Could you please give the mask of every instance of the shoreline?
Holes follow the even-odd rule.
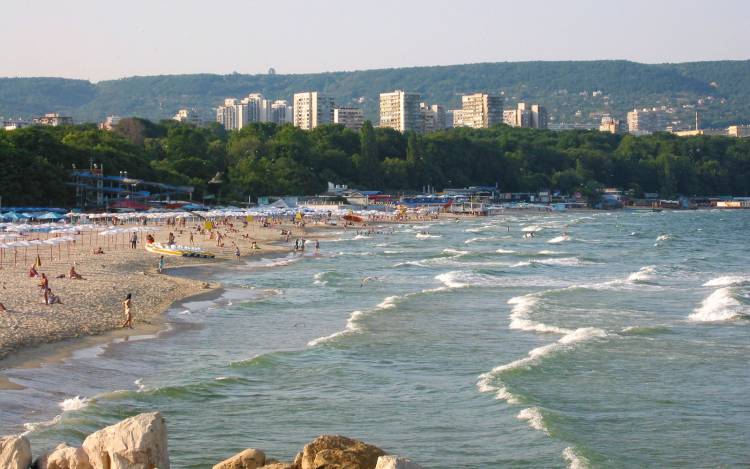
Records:
[[[22,368],[36,368],[65,361],[78,351],[93,347],[110,345],[128,337],[159,334],[165,332],[168,312],[183,303],[203,298],[210,299],[219,297],[225,289],[212,279],[214,273],[223,268],[236,266],[232,247],[214,247],[212,240],[196,240],[196,244],[217,254],[216,258],[195,263],[196,259],[180,258],[169,258],[168,262],[172,264],[162,274],[158,274],[154,266],[157,258],[141,248],[135,251],[118,252],[125,259],[115,259],[114,267],[122,267],[123,263],[130,269],[123,273],[127,280],[139,281],[144,280],[152,289],[148,295],[136,296],[134,329],[123,329],[117,325],[121,319],[120,297],[112,298],[112,291],[105,295],[114,309],[114,323],[99,324],[94,328],[89,328],[84,325],[82,329],[47,335],[41,334],[23,338],[10,345],[3,344],[0,328],[0,391],[26,389],[3,375],[4,370]],[[355,231],[380,226],[438,223],[442,221],[475,217],[468,215],[458,217],[451,214],[432,218],[397,220],[368,220],[365,226],[351,226],[346,228],[342,225],[312,224],[302,230],[291,224],[283,223],[266,230],[252,223],[247,231],[253,233],[252,238],[264,244],[261,251],[253,251],[249,249],[250,240],[228,237],[232,242],[236,242],[246,254],[242,258],[246,260],[253,258],[276,259],[296,252],[275,234],[280,229],[293,229],[296,233],[292,239],[299,237],[309,240],[324,241],[331,238],[331,230]],[[86,262],[103,261],[108,259],[89,256],[74,262],[77,266],[85,266]],[[172,289],[166,295],[157,286],[171,285]],[[187,235],[180,230],[176,241],[184,241]],[[14,268],[14,273],[24,275],[23,269]],[[78,281],[69,281],[77,286],[84,285]],[[197,271],[208,275],[195,275]],[[83,267],[78,272],[86,273]],[[161,227],[154,227],[157,233]],[[45,309],[37,305],[35,309]]]
[[[138,293],[137,287],[133,287],[135,292],[134,315],[134,325],[132,329],[119,328],[122,317],[120,298],[111,291],[101,291],[110,285],[96,285],[102,287],[98,293],[109,300],[111,317],[108,323],[99,323],[93,328],[84,324],[78,329],[72,328],[45,334],[33,329],[29,335],[9,341],[1,333],[11,331],[14,327],[0,328],[0,390],[25,390],[3,374],[6,369],[36,368],[65,361],[78,351],[93,347],[107,346],[129,337],[149,335],[158,335],[167,331],[167,313],[185,302],[216,299],[220,297],[224,290],[223,286],[214,280],[214,274],[224,268],[235,267],[233,247],[215,247],[212,240],[197,240],[196,244],[216,253],[216,259],[199,261],[195,259],[175,257],[167,260],[169,266],[159,275],[154,266],[158,258],[142,249],[113,253],[121,256],[107,266],[111,270],[117,270],[126,265],[129,271],[118,273],[128,281],[147,284],[150,288],[145,296]],[[272,259],[286,256],[293,251],[276,237],[277,228],[291,228],[283,224],[269,230],[251,226],[254,235],[252,239],[262,243],[263,251],[253,251],[249,249],[250,240],[228,238],[240,245],[245,253],[250,252],[241,258],[245,261],[254,258]],[[322,241],[331,237],[327,231],[342,227],[323,225],[312,225],[302,232],[292,226],[299,236],[309,240],[318,239]],[[34,305],[22,311],[15,311],[11,308],[10,316],[0,317],[0,326],[4,326],[3,321],[17,320],[19,314],[30,315],[39,310],[46,310],[45,305]],[[85,275],[87,263],[110,260],[104,257],[88,256],[84,253],[82,258],[74,262],[79,272]],[[75,281],[50,279],[51,281],[77,287],[94,286],[95,280]],[[16,267],[8,269],[7,264],[0,274],[13,274],[15,280],[25,276],[24,269]],[[59,321],[58,317],[39,319],[43,322]],[[177,235],[178,242],[188,235],[181,233]],[[8,281],[4,277],[0,283],[4,289]],[[44,268],[58,267],[57,261]],[[166,294],[160,287],[172,287]],[[26,279],[35,285],[36,279]],[[90,317],[88,310],[85,315]]]

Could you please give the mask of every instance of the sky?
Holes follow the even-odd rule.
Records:
[[[118,2],[95,0],[30,0],[5,2],[0,8],[0,76],[58,76],[98,81],[136,75],[200,73],[266,73],[271,66],[280,74],[505,61],[622,59],[651,63],[733,59],[750,60],[750,0],[639,0],[617,1],[587,0],[450,0],[262,0],[129,0]]]

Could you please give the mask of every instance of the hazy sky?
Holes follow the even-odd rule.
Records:
[[[503,61],[595,59],[626,59],[648,63],[750,58],[750,0],[637,0],[617,1],[595,0],[428,0],[265,0],[127,0],[116,2],[97,0],[3,0],[0,9],[0,76],[60,76],[100,80],[135,75],[194,73],[264,73],[272,66],[281,74],[393,67]]]

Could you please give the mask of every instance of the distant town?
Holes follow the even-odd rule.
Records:
[[[750,125],[734,125],[723,128],[702,128],[700,111],[694,111],[695,121],[688,124],[673,118],[676,110],[667,106],[633,109],[622,120],[607,113],[597,113],[591,116],[599,119],[598,124],[577,124],[551,123],[546,108],[540,103],[519,102],[509,108],[500,94],[476,93],[461,96],[461,108],[449,109],[440,104],[431,104],[422,100],[419,93],[396,90],[380,94],[378,126],[404,132],[428,133],[456,127],[487,128],[500,124],[522,128],[547,129],[555,131],[574,130],[592,130],[620,134],[646,135],[656,132],[669,132],[679,136],[711,135],[743,138],[750,137]],[[228,97],[215,108],[215,121],[229,131],[238,130],[251,123],[268,122],[280,125],[288,123],[307,131],[322,125],[340,125],[356,131],[361,128],[365,119],[363,109],[352,106],[338,106],[333,97],[318,91],[294,93],[291,103],[284,99],[270,100],[255,91],[242,98]],[[49,113],[29,121],[20,119],[4,121],[4,128],[8,131],[32,125],[62,126],[74,124],[72,117]],[[179,109],[172,120],[200,126],[207,124],[193,109]],[[99,124],[100,129],[111,130],[120,120],[120,116],[112,115]],[[596,96],[602,91],[593,91],[591,95]]]

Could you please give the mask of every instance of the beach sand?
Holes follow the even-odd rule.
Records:
[[[169,274],[171,268],[195,266],[219,266],[223,263],[236,262],[235,245],[240,249],[242,262],[250,257],[281,255],[292,251],[296,238],[325,239],[330,227],[322,224],[308,225],[304,230],[288,222],[263,229],[256,221],[243,227],[241,222],[234,222],[234,228],[219,225],[218,229],[223,235],[223,248],[215,240],[194,232],[194,244],[216,254],[216,259],[206,259],[165,256],[165,272],[157,273],[158,255],[147,252],[143,247],[146,233],[139,233],[138,249],[130,249],[126,234],[108,237],[85,233],[77,236],[75,245],[39,249],[42,265],[39,271],[47,274],[51,290],[62,299],[63,304],[47,305],[43,303],[38,278],[29,278],[28,272],[37,255],[36,249],[29,248],[25,254],[19,248],[15,267],[13,251],[5,250],[0,277],[0,301],[9,311],[0,313],[0,369],[23,365],[19,362],[38,362],[41,354],[53,360],[65,355],[61,351],[68,347],[84,346],[94,340],[110,340],[118,334],[153,333],[163,326],[162,314],[176,301],[221,288],[204,280]],[[169,232],[174,232],[178,244],[189,245],[190,224],[186,227],[148,225],[157,242],[166,242]],[[127,293],[133,293],[134,330],[110,333],[120,328],[125,318],[122,303]],[[67,273],[72,264],[86,280],[73,280],[56,276]],[[289,243],[280,234],[282,229],[292,230]],[[11,388],[14,384],[0,377],[0,387]],[[106,254],[94,255],[92,251],[100,245]],[[253,251],[250,247],[255,240],[260,248]],[[19,350],[25,351],[21,359],[15,356]],[[85,337],[89,339],[74,341],[66,340]],[[39,353],[28,354],[29,349]]]

